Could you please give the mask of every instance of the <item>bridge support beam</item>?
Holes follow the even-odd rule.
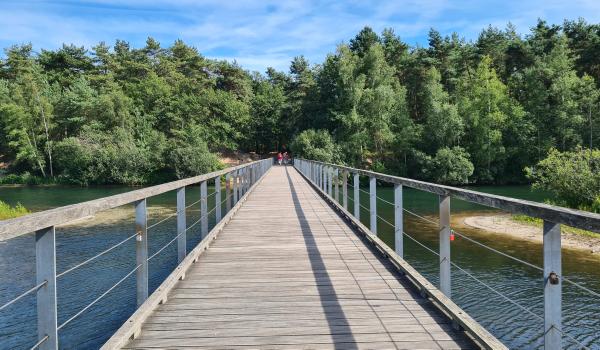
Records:
[[[178,263],[182,262],[186,255],[186,205],[185,186],[178,189],[177,192],[177,241]]]
[[[370,176],[369,181],[369,185],[370,217],[370,230],[377,236],[377,207],[376,184],[376,178]]]
[[[451,296],[451,271],[450,256],[451,252],[450,245],[450,237],[451,233],[450,220],[450,196],[440,196],[439,199],[439,233],[439,251],[440,273],[440,289],[449,299]]]
[[[560,224],[556,224],[548,221],[544,221],[543,226],[543,239],[544,283],[544,350],[558,350],[562,349],[561,337],[561,318],[562,300],[561,296],[562,284],[561,247],[561,229]]]
[[[36,257],[36,286],[45,282],[45,285],[41,287],[37,290],[37,310],[38,332],[38,340],[42,342],[39,346],[39,349],[48,350],[53,350],[58,349],[57,324],[57,304],[56,281],[56,255],[55,232],[55,226],[36,231],[35,237]],[[43,341],[42,340],[47,337],[47,339]]]
[[[147,218],[146,199],[145,199],[135,202],[135,231],[137,235],[136,240],[136,263],[139,267],[136,272],[137,306],[141,306],[144,301],[148,298],[148,247],[147,224]]]
[[[353,179],[353,190],[354,214],[355,218],[360,221],[360,183],[359,174],[355,172]]]
[[[207,181],[202,181],[200,187],[200,203],[201,209],[200,213],[201,217],[201,239],[204,239],[208,234],[208,220],[207,209],[208,205],[207,200]]]
[[[395,233],[394,237],[395,245],[395,251],[399,256],[403,258],[403,194],[403,186],[400,184],[394,184],[394,217]]]

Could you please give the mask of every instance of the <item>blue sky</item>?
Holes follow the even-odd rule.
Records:
[[[303,54],[313,63],[321,62],[328,52],[334,51],[337,44],[347,41],[367,24],[379,32],[386,27],[391,27],[405,41],[412,45],[426,46],[428,29],[434,27],[445,35],[455,31],[468,40],[475,39],[481,29],[491,24],[503,28],[510,20],[521,33],[526,33],[539,17],[553,23],[562,23],[564,18],[573,19],[583,17],[590,22],[600,22],[600,1],[512,0],[477,1],[423,0],[367,1],[346,0],[328,1],[265,0],[261,1],[237,0],[66,0],[60,1],[0,0],[0,46],[4,48],[14,44],[31,42],[36,50],[59,47],[64,43],[73,43],[90,47],[101,41],[113,44],[116,38],[126,40],[136,47],[143,46],[146,38],[151,35],[166,47],[179,38],[198,48],[203,55],[212,58],[234,60],[249,70],[264,71],[268,66],[287,71],[291,57]]]

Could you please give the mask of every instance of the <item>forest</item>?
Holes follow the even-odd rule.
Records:
[[[552,164],[581,177],[580,165],[592,175],[580,180],[592,185],[592,203],[600,191],[600,152],[596,151],[600,142],[599,114],[600,78],[600,26],[580,19],[557,25],[540,20],[527,34],[519,34],[512,24],[503,29],[489,27],[482,30],[476,40],[468,41],[456,33],[446,37],[431,28],[427,47],[409,46],[390,28],[378,33],[367,27],[329,53],[323,62],[310,63],[302,56],[292,59],[288,73],[269,68],[264,73],[249,72],[236,63],[207,59],[195,48],[179,40],[166,48],[150,37],[143,48],[135,48],[120,39],[111,47],[103,42],[90,48],[64,44],[60,49],[35,51],[27,44],[7,48],[0,62],[0,144],[1,182],[55,182],[79,184],[123,184],[142,185],[190,176],[220,167],[219,154],[236,151],[264,154],[279,150],[290,150],[295,155],[447,184],[496,184],[534,182],[544,186]]]

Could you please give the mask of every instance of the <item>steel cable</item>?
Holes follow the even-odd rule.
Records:
[[[10,301],[1,306],[0,307],[0,311],[6,308],[24,297],[38,290],[46,284],[48,284],[47,283],[46,279],[45,281],[24,292]]]

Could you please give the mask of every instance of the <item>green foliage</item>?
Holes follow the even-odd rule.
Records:
[[[216,156],[210,152],[206,143],[201,136],[200,127],[196,125],[190,125],[182,134],[169,145],[169,159],[171,160],[168,166],[175,174],[178,179],[204,174],[216,170],[221,166]]]
[[[338,163],[340,159],[340,150],[338,146],[336,146],[330,134],[325,130],[316,130],[310,129],[302,132],[295,137],[291,144],[291,149],[294,155],[294,156],[309,159],[332,163]]]
[[[0,220],[4,220],[13,218],[25,215],[29,213],[29,211],[23,206],[19,203],[15,206],[13,207],[6,203],[0,200]]]
[[[589,151],[580,149],[570,152],[560,152],[556,149],[552,149],[547,158],[541,161],[535,166],[526,169],[528,178],[532,180],[535,187],[551,191],[556,194],[559,199],[567,206],[579,208],[600,213],[600,150]]]
[[[469,155],[465,150],[460,147],[447,148],[447,147],[438,150],[432,162],[433,164],[433,172],[435,182],[458,185],[463,184],[467,184],[472,173],[473,175],[474,167],[469,159]]]

